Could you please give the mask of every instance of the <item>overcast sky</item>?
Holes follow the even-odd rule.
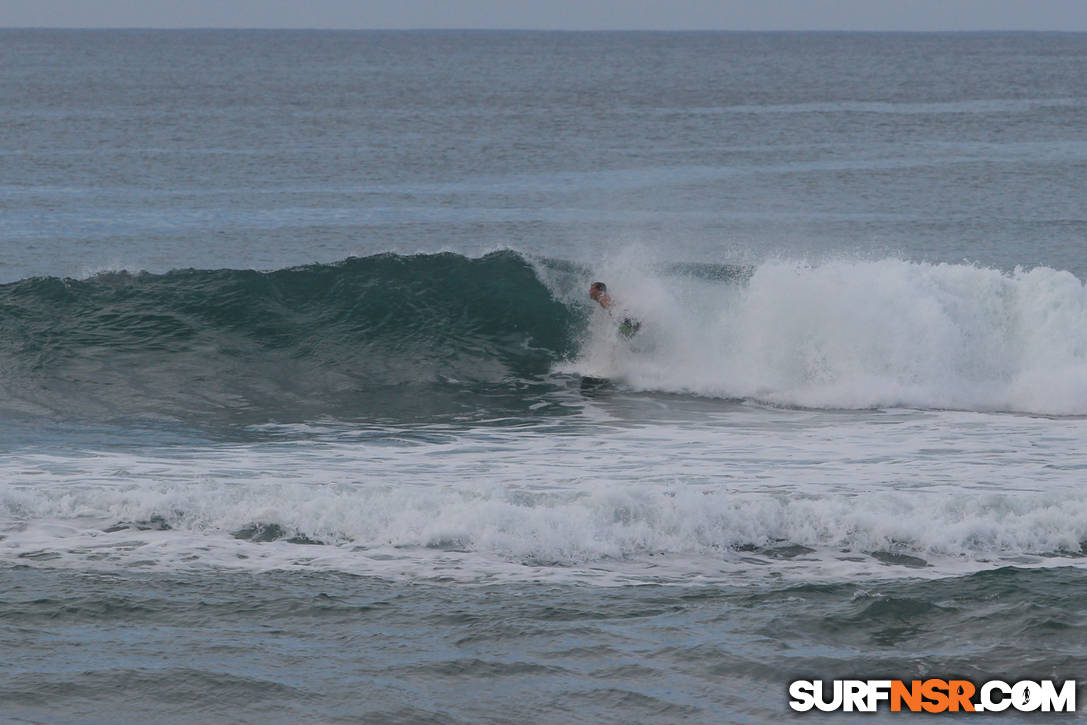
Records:
[[[981,30],[994,29],[1087,31],[1087,0],[509,0],[0,0],[0,27],[126,27],[365,28],[506,28],[551,29],[901,30]]]

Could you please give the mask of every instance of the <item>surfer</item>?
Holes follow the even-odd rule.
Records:
[[[613,310],[615,304],[613,298],[608,294],[606,284],[597,280],[591,284],[589,292],[590,299],[598,303],[613,319],[617,319]],[[632,337],[640,330],[641,322],[629,316],[624,315],[620,321],[618,329],[619,333],[628,339]]]

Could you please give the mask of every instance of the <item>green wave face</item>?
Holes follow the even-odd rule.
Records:
[[[0,287],[0,406],[7,412],[102,418],[138,416],[184,420],[211,416],[245,421],[306,419],[319,416],[400,420],[479,406],[470,399],[481,392],[515,395],[517,387],[547,372],[553,362],[574,350],[580,314],[556,300],[525,259],[509,250],[474,259],[451,253],[408,256],[389,254],[269,272],[185,270],[161,274],[105,273],[84,281],[39,277]]]

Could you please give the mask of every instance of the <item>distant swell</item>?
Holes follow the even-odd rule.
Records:
[[[553,298],[526,260],[512,252],[497,252],[475,260],[454,254],[403,256],[388,254],[264,273],[248,270],[182,270],[160,275],[106,272],[85,280],[35,278],[0,287],[0,395],[6,410],[97,416],[143,415],[186,418],[193,415],[233,413],[271,419],[343,414],[399,418],[407,407],[424,416],[442,393],[425,394],[419,388],[498,385],[547,372],[553,361],[573,350],[573,312]]]

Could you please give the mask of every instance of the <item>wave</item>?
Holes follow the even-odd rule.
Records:
[[[418,392],[425,387],[456,391],[465,386],[503,385],[547,372],[554,361],[573,352],[579,311],[557,301],[525,258],[508,250],[473,259],[452,253],[408,256],[388,254],[268,272],[229,270],[181,270],[162,274],[107,272],[82,280],[37,277],[0,287],[0,392],[7,410],[98,416],[153,415],[171,417],[247,413],[266,418],[346,414],[395,418],[410,412],[427,415],[435,398]]]
[[[493,467],[493,457],[475,441],[461,447],[402,444],[393,456],[357,443],[211,447],[172,455],[101,451],[91,458],[27,458],[0,469],[0,479],[18,480],[30,466],[38,468],[33,485],[0,486],[0,521],[4,521],[2,562],[116,566],[149,565],[173,570],[203,565],[273,568],[336,568],[370,574],[393,570],[474,576],[493,567],[537,578],[544,568],[574,568],[577,576],[621,570],[689,580],[692,572],[754,573],[786,569],[805,573],[880,572],[903,575],[984,569],[997,565],[1048,566],[1081,562],[1087,551],[1087,499],[1070,476],[1063,481],[1035,480],[1031,491],[962,487],[910,489],[870,480],[850,492],[805,481],[795,490],[779,478],[767,490],[758,477],[725,485],[667,475],[595,465],[595,473],[562,480],[570,465],[556,467],[555,447],[518,453],[518,461]],[[563,445],[571,459],[592,461],[596,443]]]
[[[791,260],[763,262],[737,283],[721,284],[701,276],[678,280],[621,268],[614,270],[632,302],[630,311],[643,321],[644,336],[625,350],[597,326],[574,363],[563,368],[617,378],[636,389],[755,400],[788,406],[841,409],[888,407],[1024,412],[1063,415],[1087,415],[1087,288],[1072,273],[1044,268],[1007,272],[965,264],[934,264],[887,259],[830,261],[816,264]]]
[[[752,267],[705,264],[653,264],[630,257],[591,269],[559,260],[540,260],[505,249],[476,259],[450,253],[406,256],[387,254],[267,272],[247,270],[181,270],[162,274],[105,272],[84,280],[37,278],[0,286],[0,407],[5,412],[116,419],[134,416],[190,421],[205,418],[247,423],[331,418],[387,421],[422,420],[445,414],[498,418],[507,412],[530,416],[540,398],[568,387],[563,372],[612,378],[621,389],[760,401],[776,405],[836,409],[895,407],[1087,415],[1087,288],[1072,273],[1046,268],[1006,272],[967,264],[930,264],[902,260],[766,261]],[[616,335],[614,320],[584,299],[587,282],[605,278],[624,312],[642,321],[642,331],[630,342]]]

